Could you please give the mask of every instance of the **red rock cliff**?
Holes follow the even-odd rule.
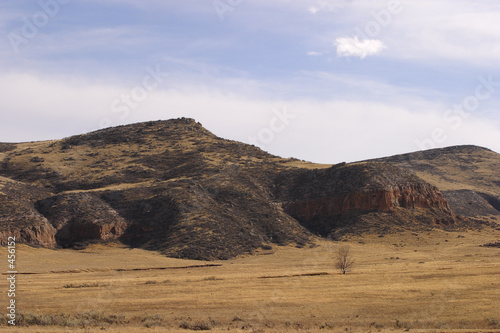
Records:
[[[40,246],[50,248],[54,248],[57,244],[55,239],[56,229],[49,223],[47,222],[40,225],[32,226],[27,226],[23,228],[7,231],[0,231],[0,245],[4,246],[8,245],[9,237],[15,237],[16,244],[22,243],[32,245]]]
[[[327,169],[304,171],[294,177],[289,177],[277,185],[287,190],[280,193],[283,199],[282,204],[284,211],[296,219],[303,225],[314,232],[324,235],[329,234],[339,228],[348,228],[352,230],[366,230],[368,225],[377,225],[378,229],[390,228],[396,224],[403,228],[421,224],[427,225],[440,224],[450,225],[456,222],[455,217],[451,210],[445,197],[437,188],[424,181],[411,172],[385,163],[364,163],[348,165],[338,165]]]
[[[366,212],[376,211],[381,212],[392,212],[396,207],[407,208],[436,208],[451,215],[451,211],[445,198],[441,192],[434,186],[427,184],[416,183],[414,184],[406,184],[387,186],[382,189],[369,189],[348,193],[339,194],[316,198],[302,199],[292,201],[284,203],[283,207],[286,212],[300,220],[308,220],[320,217],[328,217],[346,214],[353,211]]]

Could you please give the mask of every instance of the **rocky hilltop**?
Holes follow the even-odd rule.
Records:
[[[165,121],[149,122],[111,128],[54,141],[0,145],[0,243],[5,245],[8,235],[14,235],[19,242],[46,247],[80,247],[95,241],[120,241],[131,246],[161,251],[167,256],[194,259],[225,259],[273,244],[303,246],[313,241],[315,235],[337,238],[345,234],[366,232],[383,233],[400,230],[430,228],[462,228],[479,223],[496,223],[500,208],[500,155],[483,148],[467,146],[402,155],[376,160],[326,166],[273,156],[253,146],[217,137],[192,119],[181,118]]]

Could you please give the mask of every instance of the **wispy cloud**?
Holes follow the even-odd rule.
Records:
[[[316,7],[312,6],[308,8],[308,11],[312,14],[317,14],[315,13],[319,12],[320,9]]]
[[[308,11],[312,14],[316,14],[320,12],[325,12],[336,13],[345,7],[346,3],[346,0],[316,0],[313,5],[311,5],[308,9]]]
[[[337,38],[334,44],[337,48],[337,55],[340,57],[347,57],[354,56],[359,57],[362,59],[370,55],[376,55],[380,54],[385,47],[382,41],[374,39],[359,40],[357,36],[353,37],[345,37]]]
[[[307,55],[310,56],[320,56],[324,53],[320,52],[314,51],[311,51],[307,52]]]
[[[394,22],[393,30],[389,31],[385,37],[391,46],[391,57],[417,61],[433,62],[452,61],[475,66],[491,66],[498,63],[500,56],[500,33],[500,9],[498,2],[486,1],[480,3],[460,0],[441,2],[425,0],[416,2],[405,2],[405,11],[398,20]]]

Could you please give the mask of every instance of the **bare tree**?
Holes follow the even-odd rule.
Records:
[[[350,250],[350,246],[344,245],[338,249],[336,267],[343,273],[341,274],[346,274],[346,271],[353,265],[354,261],[351,256]]]

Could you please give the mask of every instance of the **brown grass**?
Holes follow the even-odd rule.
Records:
[[[96,332],[104,330],[109,332],[170,331],[184,332],[194,330],[260,332],[329,331],[338,332],[347,330],[363,332],[421,330],[426,332],[439,331],[493,332],[500,329],[500,266],[498,249],[479,245],[500,240],[500,231],[487,229],[480,232],[473,231],[458,233],[440,231],[394,234],[381,238],[374,236],[356,237],[340,243],[318,240],[318,246],[299,249],[294,247],[274,247],[275,254],[246,256],[233,260],[215,262],[223,266],[203,266],[206,262],[173,259],[139,249],[128,249],[118,244],[92,245],[82,251],[37,249],[20,245],[17,250],[18,270],[22,274],[18,275],[16,300],[23,325],[6,331],[32,332],[35,325],[38,332],[64,332],[69,331]],[[336,250],[343,244],[350,245],[356,265],[349,274],[343,275],[335,268]],[[0,304],[7,304],[7,294],[1,293]],[[6,249],[2,247],[1,256],[6,257]]]

